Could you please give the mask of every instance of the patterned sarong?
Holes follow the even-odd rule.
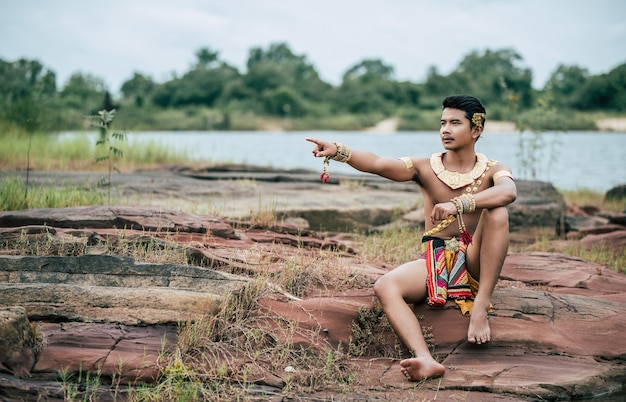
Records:
[[[427,271],[428,304],[432,306],[444,306],[448,298],[459,301],[472,298],[473,294],[470,282],[473,281],[467,270],[465,260],[467,245],[462,242],[455,239],[449,240],[445,240],[428,236],[423,238],[423,248],[425,256]],[[462,314],[466,315],[465,310]]]

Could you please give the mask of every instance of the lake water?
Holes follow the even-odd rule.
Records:
[[[193,161],[204,161],[214,163],[241,163],[285,169],[304,168],[321,172],[322,160],[311,156],[313,145],[304,139],[310,137],[346,143],[354,149],[365,149],[387,157],[414,156],[426,156],[443,150],[437,132],[401,132],[389,134],[380,134],[365,132],[325,131],[295,132],[207,132],[185,131],[181,132],[152,132],[128,133],[128,144],[132,145],[147,141],[155,141],[177,150],[186,152]],[[626,133],[590,132],[547,132],[537,136],[531,133],[486,133],[478,141],[476,149],[491,158],[509,164],[516,178],[549,181],[559,189],[572,190],[586,188],[598,191],[605,191],[617,185],[626,183]],[[340,173],[359,173],[346,165],[331,161],[330,171]],[[62,136],[79,135],[74,133],[66,133]]]

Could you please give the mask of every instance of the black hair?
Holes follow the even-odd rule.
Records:
[[[475,125],[472,120],[474,113],[484,113],[486,116],[486,111],[483,105],[480,100],[475,97],[467,95],[453,95],[447,97],[443,100],[442,109],[449,108],[457,109],[464,111],[466,116],[470,122],[470,128],[473,128]],[[482,122],[484,127],[485,120],[484,118]]]

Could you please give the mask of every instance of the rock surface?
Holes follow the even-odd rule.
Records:
[[[183,166],[161,171],[136,172],[113,176],[112,196],[122,205],[126,201],[148,207],[158,207],[147,211],[137,211],[138,217],[145,214],[138,224],[152,231],[155,222],[173,229],[188,218],[181,216],[179,221],[156,219],[159,209],[192,211],[198,214],[236,219],[274,215],[281,220],[295,218],[304,219],[308,228],[327,231],[371,230],[399,221],[403,217],[421,210],[422,197],[418,186],[412,182],[400,183],[365,174],[347,175],[333,174],[328,184],[321,184],[317,173],[306,171],[282,171],[246,166],[230,166],[195,169]],[[563,198],[550,183],[518,180],[518,199],[509,207],[511,231],[515,231],[532,227],[548,228],[564,235],[566,208]],[[97,182],[98,174],[83,172],[31,172],[29,180],[34,185],[55,186],[71,184],[81,186]],[[114,224],[118,229],[129,223],[115,216],[115,206],[93,221],[94,226]],[[45,211],[31,222],[46,222],[58,219],[81,219],[81,217],[66,217],[64,212]],[[423,216],[416,220],[409,216],[402,224],[415,227],[423,225]],[[0,215],[0,226],[14,226],[9,215]],[[23,171],[14,174],[24,176]]]
[[[245,275],[233,275],[267,266],[280,270],[281,262],[303,253],[334,252],[340,263],[370,279],[370,283],[393,267],[355,262],[360,247],[348,236],[309,230],[301,226],[244,224],[235,217],[223,219],[204,214],[189,214],[159,206],[134,207],[102,206],[96,207],[0,212],[0,242],[5,250],[10,243],[45,237],[50,251],[50,256],[5,255],[0,258],[0,303],[3,319],[0,358],[0,400],[64,400],[58,372],[98,371],[107,379],[116,374],[124,383],[151,382],[159,376],[159,354],[176,343],[178,322],[210,312],[214,302],[246,281]],[[466,342],[467,321],[452,304],[438,310],[420,304],[414,310],[433,334],[434,352],[448,369],[444,377],[417,384],[407,382],[398,370],[399,360],[382,357],[372,352],[350,362],[359,372],[351,394],[324,392],[301,396],[303,400],[445,400],[488,401],[519,400],[559,400],[623,395],[626,378],[626,304],[626,276],[587,261],[556,253],[525,252],[508,255],[493,301],[496,308],[490,318],[494,341],[479,347]],[[375,299],[371,286],[314,293],[297,299],[278,289],[278,296],[261,299],[260,305],[298,327],[321,331],[331,345],[348,344],[351,336],[351,323],[357,320],[360,308],[372,308]],[[105,254],[104,247],[120,236],[144,244],[157,244],[164,248],[185,250],[193,265],[159,264]],[[385,205],[391,210],[417,195],[409,189],[406,197],[393,198],[403,191],[391,192],[381,183],[384,190],[366,187],[357,189],[360,202],[368,206]],[[575,240],[582,245],[604,241],[593,237],[612,235],[609,244],[624,252],[619,230],[600,234],[585,234],[579,226]],[[281,373],[274,372],[259,376],[257,383],[271,394],[280,396]],[[551,229],[566,215],[546,213]],[[337,197],[343,186],[319,187]],[[173,191],[187,198],[181,183],[172,181]],[[545,204],[555,211],[562,207],[558,199]],[[269,191],[261,181],[256,183],[256,191]],[[335,208],[353,209],[355,205],[330,204]],[[299,189],[303,201],[312,194]],[[385,333],[391,343],[395,338],[391,332]],[[150,191],[162,191],[153,183]],[[206,179],[194,187],[205,186]]]

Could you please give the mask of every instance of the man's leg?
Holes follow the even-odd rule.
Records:
[[[443,375],[445,371],[445,367],[436,361],[432,356],[425,341],[419,321],[409,303],[416,303],[424,301],[427,297],[426,278],[427,274],[425,260],[418,260],[401,265],[378,279],[374,286],[375,293],[379,299],[392,327],[406,347],[412,351],[415,357],[403,360],[401,364],[404,375],[415,381],[425,378],[435,377]]]
[[[472,277],[479,280],[480,286],[475,298],[468,331],[468,342],[481,344],[491,341],[490,330],[487,318],[487,314],[491,303],[491,297],[499,276],[508,250],[509,238],[508,212],[505,206],[483,211],[473,237],[473,241],[467,251],[467,268]]]

